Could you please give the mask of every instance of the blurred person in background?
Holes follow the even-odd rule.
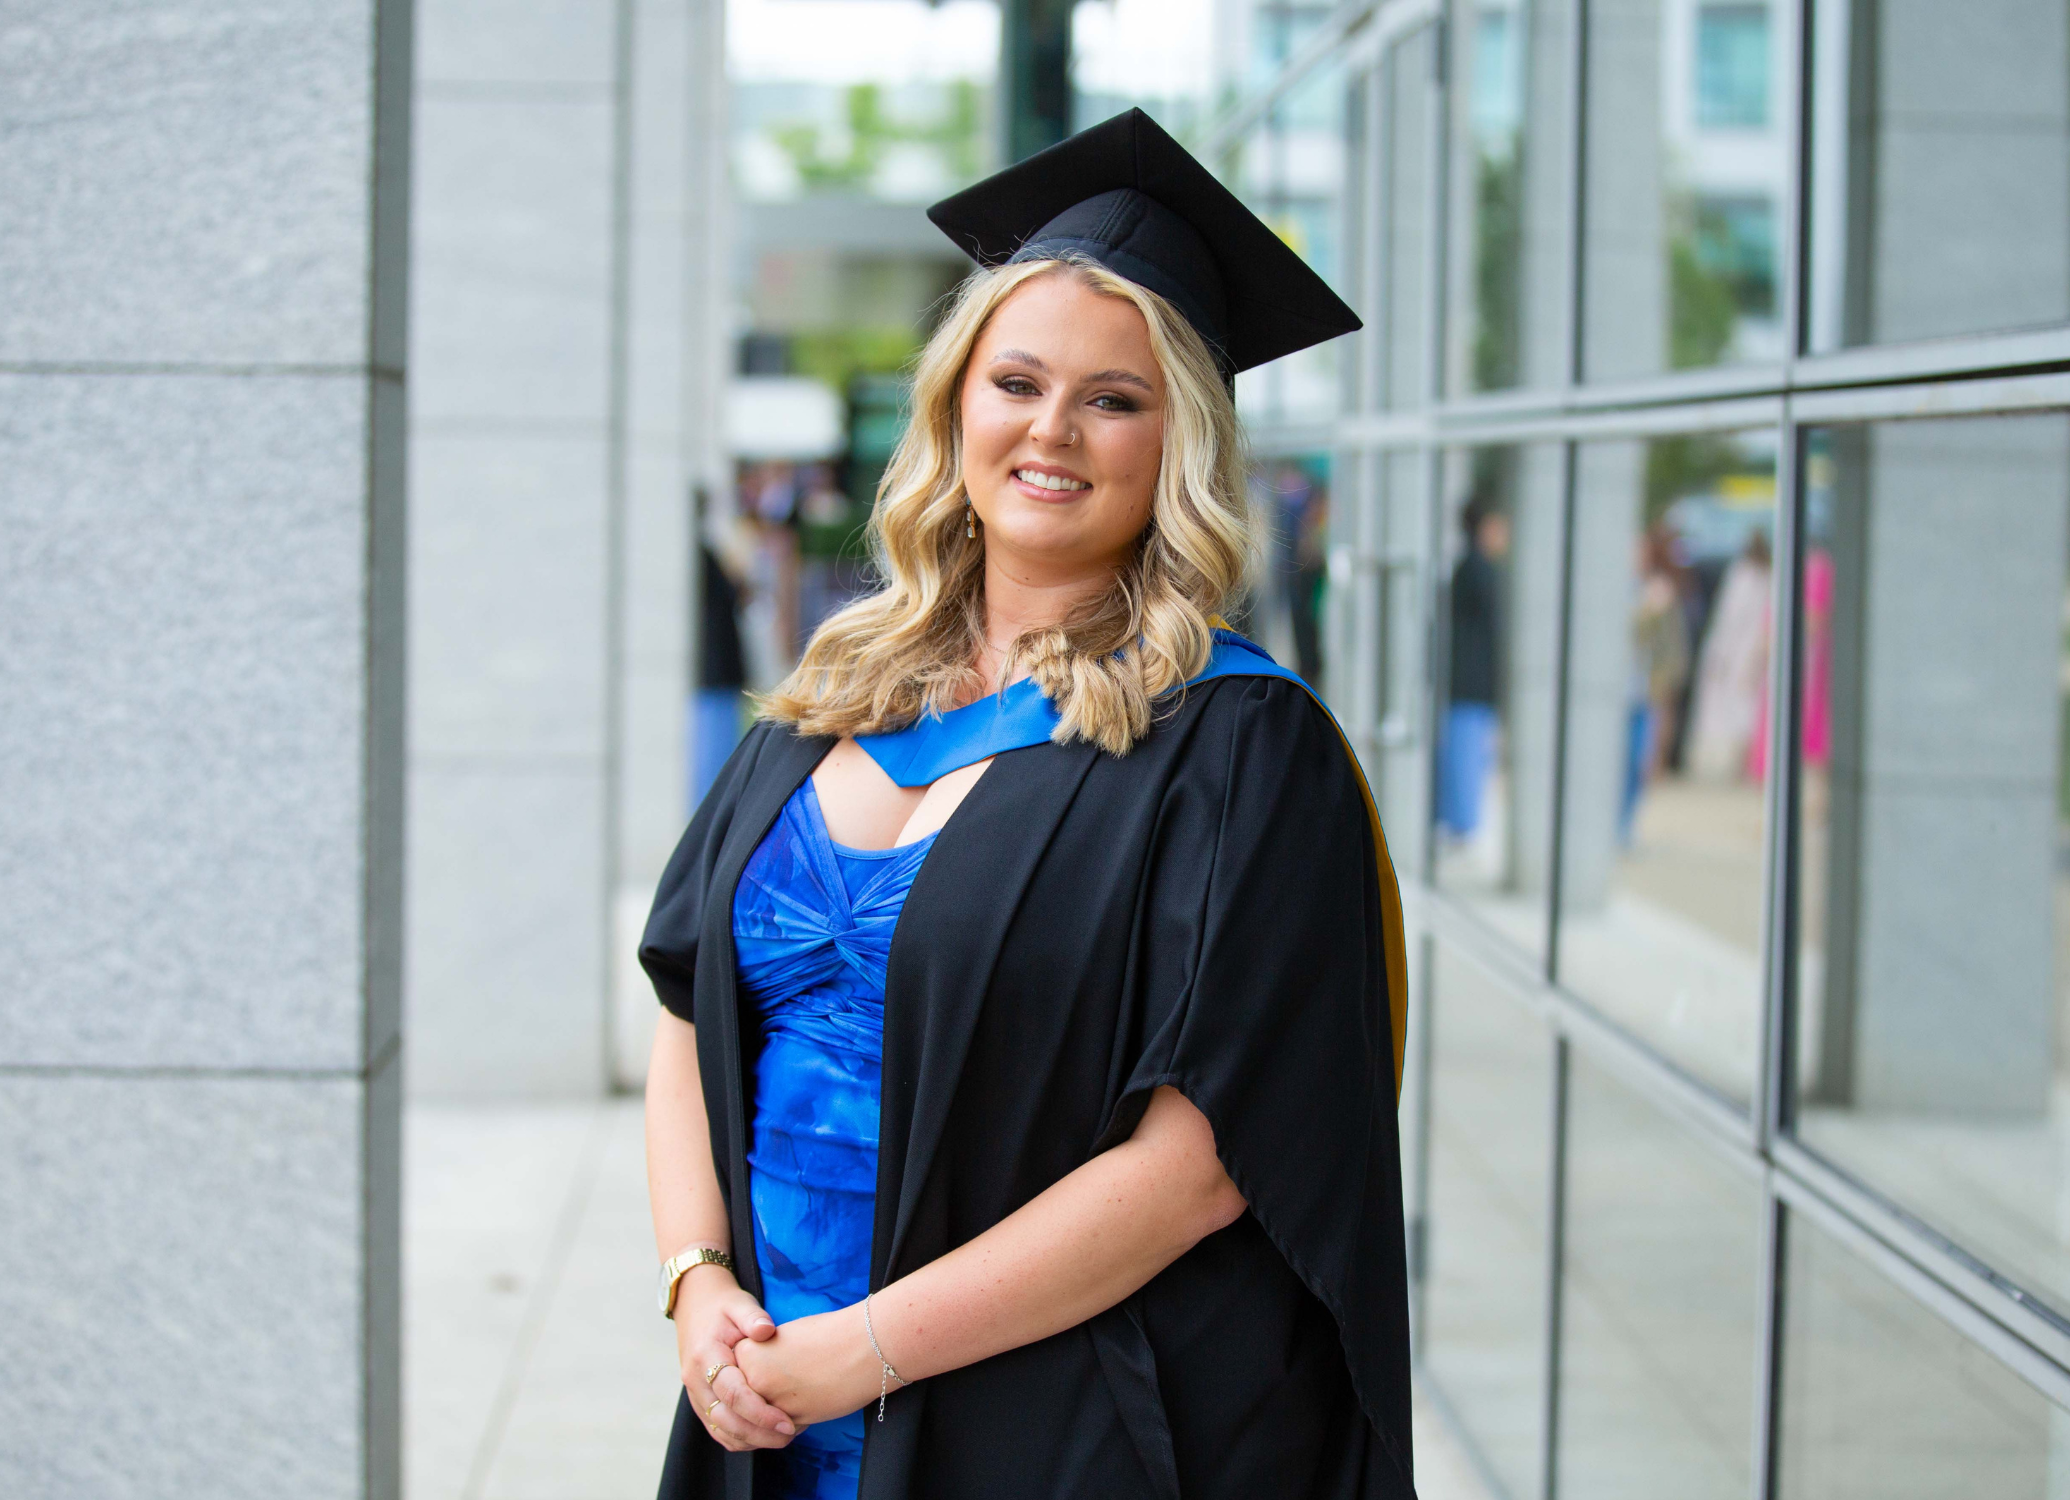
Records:
[[[1313,682],[1321,673],[1317,612],[1317,587],[1320,576],[1319,564],[1311,564],[1307,555],[1315,546],[1314,520],[1318,510],[1326,514],[1327,496],[1304,464],[1289,460],[1274,467],[1269,488],[1272,521],[1270,557],[1274,601],[1287,620],[1300,674]]]
[[[1637,810],[1645,787],[1662,771],[1664,750],[1674,732],[1674,718],[1689,671],[1690,655],[1682,586],[1673,550],[1673,533],[1661,522],[1645,530],[1638,542],[1638,591],[1631,628],[1633,665],[1627,721],[1626,772],[1619,826],[1621,843],[1628,847],[1632,841]]]
[[[1487,495],[1474,495],[1459,514],[1466,549],[1453,570],[1450,593],[1450,663],[1449,696],[1439,744],[1438,820],[1441,830],[1457,840],[1469,839],[1479,828],[1484,790],[1495,763],[1500,726],[1499,709],[1502,625],[1501,574],[1498,566],[1510,545],[1509,519]]]
[[[1730,781],[1760,774],[1754,749],[1765,714],[1770,640],[1771,580],[1770,545],[1766,533],[1756,530],[1726,570],[1709,617],[1699,661],[1687,747],[1687,767],[1693,776],[1712,781]]]
[[[743,695],[747,680],[739,617],[740,589],[733,575],[709,543],[700,543],[701,564],[700,631],[695,645],[698,674],[692,706],[692,759],[689,806],[700,804],[742,736]]]
[[[1255,545],[1231,385],[1235,372],[1356,327],[1357,319],[1279,239],[1139,111],[1129,111],[934,207],[930,216],[980,263],[919,359],[909,425],[870,523],[884,585],[823,624],[693,819],[664,878],[640,954],[663,1001],[648,1080],[649,1173],[664,1307],[676,1320],[683,1388],[660,1489],[664,1500],[722,1495],[853,1500],[867,1456],[871,1492],[1040,1500],[1126,1495],[1411,1500],[1407,1305],[1396,1128],[1405,969],[1398,897],[1369,794],[1335,722],[1296,676],[1217,623]]]

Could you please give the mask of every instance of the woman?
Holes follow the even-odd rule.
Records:
[[[684,1379],[662,1496],[1411,1496],[1402,1230],[1395,1119],[1402,986],[1399,905],[1363,784],[1332,721],[1297,681],[1211,621],[1241,581],[1253,540],[1229,381],[1233,371],[1357,325],[1326,287],[1146,117],[1131,112],[930,211],[982,263],[918,362],[911,423],[871,521],[887,585],[826,622],[699,810],[664,879],[641,954],[663,999],[648,1088],[650,1185]]]

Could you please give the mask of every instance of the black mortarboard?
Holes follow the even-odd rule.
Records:
[[[1132,109],[1028,158],[928,208],[928,217],[972,258],[987,266],[1079,253],[1170,301],[1206,340],[1228,372],[1241,371],[1362,327],[1359,317],[1272,230],[1140,109]]]

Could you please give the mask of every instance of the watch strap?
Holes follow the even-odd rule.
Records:
[[[729,1252],[703,1245],[693,1245],[679,1252],[663,1264],[661,1306],[664,1316],[673,1318],[678,1289],[682,1276],[702,1263],[718,1265],[731,1272],[735,1271],[735,1261]]]

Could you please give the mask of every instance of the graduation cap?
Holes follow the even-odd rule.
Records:
[[[1228,375],[1361,328],[1360,318],[1269,227],[1140,109],[1131,109],[1016,164],[928,208],[928,217],[973,259],[986,266],[1058,258],[1073,251],[1166,298],[1205,339]]]

